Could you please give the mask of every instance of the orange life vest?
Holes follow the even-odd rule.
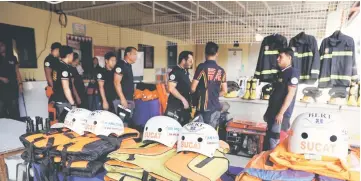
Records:
[[[305,159],[303,155],[295,154],[287,152],[288,139],[284,139],[286,140],[281,143],[272,151],[262,152],[251,159],[245,168],[254,168],[262,170],[272,170],[276,172],[290,169],[302,171],[306,171],[307,172],[338,179],[354,181],[360,181],[360,171],[351,168],[359,168],[360,164],[359,163],[360,156],[356,156],[360,153],[352,150],[349,156],[348,163],[336,158],[324,157],[319,161],[313,160],[309,160]],[[237,176],[236,181],[261,181],[261,179],[243,172]],[[353,160],[354,165],[351,164],[352,156],[356,157],[357,161]]]

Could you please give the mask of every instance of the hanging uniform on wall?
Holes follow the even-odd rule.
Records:
[[[305,34],[305,32],[301,32],[290,40],[289,45],[289,46],[294,52],[294,56],[292,60],[293,68],[298,69],[300,72],[300,79],[299,83],[305,83],[312,84],[318,79],[319,75],[320,61],[319,57],[320,58],[318,50],[317,42],[314,36]]]
[[[351,81],[356,81],[358,77],[357,74],[357,69],[355,59],[355,47],[353,38],[343,34],[339,31],[335,31],[330,37],[325,38],[322,42],[320,49],[320,56],[321,64],[319,82],[319,87],[322,88],[338,86],[347,87],[351,85]]]
[[[260,51],[256,68],[255,74],[255,78],[259,79],[262,82],[272,82],[277,79],[277,74],[279,70],[277,63],[277,58],[279,53],[278,50],[282,48],[286,48],[287,46],[287,39],[283,36],[278,34],[274,34],[264,38],[262,42]]]

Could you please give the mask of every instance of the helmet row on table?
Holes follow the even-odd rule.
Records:
[[[143,141],[150,141],[157,142],[169,147],[173,147],[177,142],[177,151],[189,151],[199,153],[212,158],[214,154],[219,147],[219,139],[217,131],[212,126],[198,122],[192,122],[182,127],[178,121],[166,116],[156,116],[148,120],[144,128]],[[80,135],[84,135],[87,131],[96,135],[108,136],[112,134],[117,135],[122,135],[124,132],[124,125],[122,119],[115,114],[103,110],[91,111],[81,108],[74,108],[68,112],[64,120],[64,123],[58,126],[66,127]]]
[[[317,159],[317,156],[329,156],[343,159],[347,157],[348,153],[348,133],[341,120],[330,114],[322,113],[301,113],[293,122],[289,134],[289,138],[288,151],[294,153],[304,155],[308,157]],[[187,151],[196,152],[212,158],[219,146],[219,139],[217,131],[212,127],[206,124],[199,122],[192,122],[182,127],[176,120],[166,116],[157,116],[148,120],[144,128],[143,141],[152,141],[160,143],[169,147],[177,146],[177,151]],[[75,108],[68,113],[65,119],[63,126],[68,128],[81,135],[86,132],[90,132],[94,134],[107,136],[111,134],[120,135],[124,133],[124,125],[122,120],[116,115],[107,111],[99,110],[91,112],[85,109],[79,108]]]

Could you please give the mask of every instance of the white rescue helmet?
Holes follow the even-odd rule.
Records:
[[[80,135],[83,135],[85,130],[86,122],[87,117],[90,115],[91,111],[81,108],[74,108],[68,112],[64,120],[63,128],[64,127],[68,128],[71,130],[75,132]]]
[[[122,120],[117,115],[107,111],[103,110],[96,110],[91,113],[88,118],[87,121],[86,131],[93,133],[96,135],[110,136],[108,135],[112,134],[116,134],[118,136],[122,135],[124,132],[124,125]]]
[[[341,121],[334,116],[330,114],[322,113],[303,113],[298,116],[294,121],[291,127],[289,139],[288,144],[288,151],[294,153],[299,154],[303,154],[306,159],[313,159],[317,160],[321,158],[321,156],[327,156],[341,159],[346,161],[348,154],[348,132]]]
[[[207,124],[199,122],[192,122],[187,124],[182,128],[182,129],[178,138],[177,148],[177,152],[185,151],[189,151],[199,153],[204,155],[208,157],[213,157],[216,151],[219,147],[219,137],[217,131],[211,126]]]
[[[167,116],[155,116],[148,120],[146,124],[145,124],[143,136],[143,141],[154,141],[162,144],[168,147],[173,147],[177,141],[179,134],[179,133],[182,128],[182,127],[178,121]]]

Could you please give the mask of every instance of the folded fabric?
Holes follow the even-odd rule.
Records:
[[[307,172],[294,170],[277,170],[279,171],[271,170],[267,170],[252,168],[247,168],[243,170],[245,171],[244,172],[248,174],[259,178],[263,180],[273,180],[292,181],[308,181],[312,180],[315,176],[315,174]]]
[[[300,170],[309,172],[333,178],[348,180],[349,179],[348,164],[343,160],[336,158],[328,157],[324,157],[320,160],[310,160],[306,159],[304,155],[297,154],[291,153],[287,151],[288,139],[286,139],[276,147],[270,155],[270,160],[274,163],[273,167],[281,169],[289,169]]]

